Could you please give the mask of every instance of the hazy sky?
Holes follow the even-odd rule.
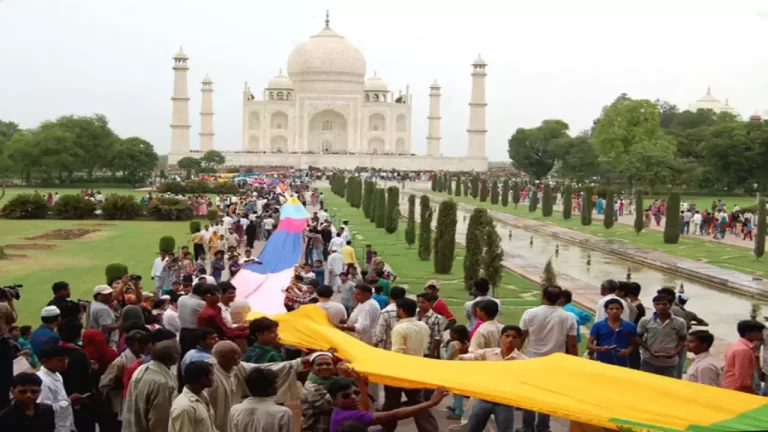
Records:
[[[487,152],[490,160],[507,160],[507,140],[517,127],[533,127],[545,118],[559,118],[569,123],[574,134],[590,126],[603,107],[624,91],[634,98],[666,99],[684,108],[704,94],[709,84],[715,97],[729,101],[744,116],[768,109],[768,4],[763,0],[647,0],[639,3],[622,0],[457,1],[451,0],[290,0],[268,2],[259,0],[0,0],[0,119],[16,121],[26,128],[59,115],[104,113],[120,136],[140,136],[152,142],[160,154],[169,151],[173,55],[182,44],[189,57],[191,143],[194,149],[199,143],[200,82],[207,72],[214,81],[215,149],[236,150],[241,148],[242,88],[246,80],[258,98],[265,83],[285,65],[291,49],[322,29],[325,9],[331,9],[331,27],[359,47],[366,57],[369,76],[376,70],[394,92],[409,85],[413,94],[412,148],[415,153],[425,154],[429,85],[436,77],[442,86],[442,152],[447,156],[466,155],[471,63],[480,52],[487,63]]]

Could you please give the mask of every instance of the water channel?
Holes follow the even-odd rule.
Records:
[[[628,268],[631,269],[631,280],[639,283],[643,288],[641,298],[647,309],[652,310],[652,300],[657,289],[663,286],[679,287],[683,283],[685,294],[690,298],[686,307],[710,323],[709,329],[716,337],[726,340],[736,340],[736,324],[741,320],[748,319],[754,299],[676,276],[639,264],[629,262],[613,256],[512,227],[496,219],[497,231],[501,237],[506,261],[514,268],[518,266],[534,266],[542,268],[550,257],[558,275],[567,275],[571,278],[592,285],[597,292],[601,282],[606,279],[625,280]],[[457,241],[463,245],[466,234],[466,229],[471,212],[466,210],[460,205],[458,210]],[[407,213],[407,203],[403,202],[403,214]],[[433,220],[433,229],[437,215],[436,211]],[[766,303],[758,302],[764,308]],[[591,264],[586,265],[589,257]]]

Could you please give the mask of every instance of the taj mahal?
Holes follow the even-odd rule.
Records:
[[[467,134],[467,155],[462,157],[442,157],[440,145],[440,108],[441,86],[435,81],[424,93],[429,97],[428,132],[426,139],[427,155],[412,154],[412,95],[409,88],[396,94],[389,90],[386,81],[375,73],[366,78],[367,67],[364,55],[356,46],[334,31],[326,13],[325,28],[296,47],[288,57],[286,69],[269,81],[258,99],[246,82],[242,95],[242,151],[220,151],[226,157],[226,166],[290,166],[296,168],[319,167],[353,169],[357,167],[412,170],[432,169],[485,171],[489,168],[486,153],[485,91],[486,63],[480,56],[471,64],[472,86]],[[187,89],[189,58],[181,49],[173,58],[174,84],[169,164],[174,164],[184,156],[199,157],[206,151],[214,149],[213,106],[213,81],[207,76],[202,80],[200,150],[190,149],[189,99]]]

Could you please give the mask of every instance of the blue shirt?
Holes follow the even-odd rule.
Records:
[[[45,325],[42,325],[35,330],[34,330],[30,337],[29,342],[35,356],[39,358],[42,348],[48,345],[58,345],[61,340],[58,333]]]
[[[630,346],[630,341],[636,337],[637,333],[636,326],[632,323],[628,321],[622,320],[618,328],[614,330],[608,323],[607,318],[594,324],[591,329],[590,336],[595,338],[595,345],[600,346],[614,346],[613,350],[606,352],[597,352],[595,355],[596,360],[604,363],[627,367],[629,363],[629,356],[621,356],[617,355],[619,350],[626,349]]]
[[[189,363],[197,361],[206,361],[210,360],[213,356],[210,352],[205,350],[198,346],[186,353],[180,364],[182,376],[185,368]]]
[[[563,306],[563,310],[573,314],[577,322],[578,327],[584,326],[590,323],[593,318],[591,314],[570,303],[568,303]],[[581,332],[577,327],[577,343],[581,343]]]
[[[388,305],[388,301],[389,301],[387,296],[377,294],[373,294],[372,298],[377,302],[382,310]]]
[[[322,267],[320,268],[312,268],[312,270],[311,270],[315,275],[315,280],[322,285],[323,284],[325,283],[325,271]]]

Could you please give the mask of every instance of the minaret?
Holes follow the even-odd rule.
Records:
[[[205,152],[213,149],[213,139],[214,135],[213,128],[213,112],[212,95],[213,91],[212,86],[213,82],[207,74],[202,83],[202,87],[201,91],[202,95],[202,102],[200,115],[201,119],[200,144],[200,151]]]
[[[477,60],[472,63],[473,68],[472,77],[472,89],[471,100],[469,104],[470,108],[468,135],[468,143],[467,156],[472,157],[486,157],[486,134],[487,132],[485,118],[486,103],[485,94],[486,63],[479,55]]]
[[[190,130],[189,117],[189,99],[187,89],[188,56],[180,48],[179,52],[174,56],[174,90],[172,98],[173,106],[171,127],[172,131],[171,154],[184,154],[189,152],[190,148],[190,138],[189,134]]]
[[[427,155],[433,157],[440,157],[440,142],[441,138],[440,133],[440,106],[441,88],[436,79],[430,87],[430,106],[428,118]]]

